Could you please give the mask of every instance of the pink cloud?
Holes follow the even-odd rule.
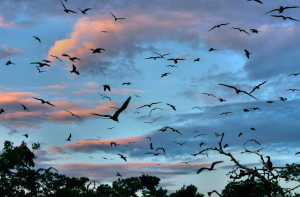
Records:
[[[92,94],[96,94],[97,92],[98,91],[87,89],[81,89],[81,90],[73,92],[70,94],[77,95],[83,95]]]
[[[90,83],[86,83],[85,86],[91,88],[96,88],[100,86],[98,84],[93,82],[88,82]]]
[[[0,19],[0,27],[9,28],[10,28],[14,26],[14,22],[12,21],[7,20],[4,16],[1,16]]]

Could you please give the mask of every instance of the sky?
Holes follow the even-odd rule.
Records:
[[[143,173],[159,177],[161,181],[160,185],[172,192],[184,185],[194,184],[204,195],[213,190],[221,191],[230,180],[227,174],[235,165],[229,158],[214,151],[208,151],[208,157],[204,155],[191,156],[206,148],[218,146],[220,138],[215,136],[215,132],[225,134],[223,142],[229,146],[224,150],[230,152],[243,164],[250,166],[262,166],[257,155],[241,153],[246,148],[252,150],[266,148],[260,152],[265,156],[270,156],[274,166],[283,166],[287,163],[300,163],[299,155],[294,154],[299,151],[300,102],[300,92],[286,90],[300,88],[300,75],[294,76],[289,74],[300,72],[300,57],[299,22],[270,15],[281,15],[276,11],[263,15],[268,11],[284,6],[299,6],[299,2],[292,0],[262,0],[263,5],[254,1],[198,0],[171,0],[157,1],[136,0],[126,1],[92,0],[86,1],[74,0],[62,1],[66,8],[78,13],[65,13],[62,4],[59,0],[20,0],[16,2],[5,0],[0,2],[0,62],[2,66],[0,90],[0,106],[5,112],[0,115],[0,149],[6,139],[18,145],[23,141],[29,144],[40,142],[43,148],[37,152],[37,167],[54,166],[62,174],[78,177],[84,176],[102,183],[110,184],[117,179],[116,173],[119,172],[124,178],[139,176]],[[120,107],[131,96],[128,107],[119,115],[119,122],[90,114],[112,115],[117,111],[112,107]],[[234,89],[218,84],[227,84],[248,92],[265,81],[267,81],[252,93],[257,100],[244,93],[236,94]],[[225,161],[217,166],[215,171],[196,173],[200,167],[209,167],[214,161]],[[282,14],[300,21],[299,9],[286,9]],[[156,156],[144,153],[155,151],[150,150],[150,142],[154,149],[160,147],[165,148],[166,153]],[[40,62],[49,59],[49,66],[40,67],[41,74],[32,62]],[[181,135],[168,129],[164,132],[158,130],[168,126],[180,131]],[[52,103],[55,107],[40,102],[31,97],[43,99]],[[81,74],[70,73],[73,63]],[[91,49],[102,48],[106,51],[93,54]],[[81,59],[73,61],[61,54],[66,54]],[[144,59],[158,56],[156,53],[169,55],[156,59]],[[162,102],[150,107],[136,108],[155,102]],[[183,58],[176,65],[170,58]],[[261,145],[252,142],[244,143],[251,138],[257,140]],[[79,9],[92,8],[82,15]],[[103,85],[109,85],[112,91],[104,90]],[[210,31],[215,25],[229,23]],[[111,13],[120,18],[127,18],[115,21]],[[120,158],[118,153],[127,157],[127,162]],[[283,187],[292,187],[294,183],[288,184],[282,183]],[[110,142],[122,144],[111,148]],[[245,49],[251,53],[248,59],[245,54]],[[25,105],[30,111],[24,111],[21,104]],[[80,117],[73,116],[64,110],[68,110]],[[261,110],[243,111],[255,107]],[[256,29],[259,33],[252,33],[249,29]],[[247,33],[232,28],[243,28]],[[217,97],[209,96],[201,93],[209,93]],[[175,105],[175,111],[167,104]],[[219,115],[224,112],[233,112],[226,115]],[[181,146],[174,142],[187,143]],[[278,98],[283,97],[288,100],[282,101]],[[218,98],[222,98],[227,101],[220,102]],[[71,134],[71,141],[65,141]],[[193,138],[201,133],[206,135]],[[121,85],[129,81],[131,85]],[[217,50],[209,52],[210,47]],[[37,36],[41,41],[36,40],[33,36]],[[50,55],[58,56],[61,61]],[[6,65],[9,60],[14,64]],[[265,101],[274,101],[271,105]],[[167,67],[172,64],[178,67]],[[201,61],[193,61],[199,57]],[[191,161],[187,164],[179,162]],[[25,139],[24,134],[30,135]],[[161,77],[166,72],[167,76]]]

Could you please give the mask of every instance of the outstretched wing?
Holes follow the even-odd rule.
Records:
[[[131,95],[124,103],[120,109],[118,109],[112,117],[114,118],[112,119],[117,119],[120,113],[126,109],[130,101],[131,97]]]
[[[116,18],[111,12],[110,12],[113,17]]]
[[[210,31],[217,27],[218,26],[215,26],[208,31]]]
[[[265,13],[266,14],[262,14],[264,15],[274,11],[279,11],[279,9],[274,9],[270,11]]]
[[[236,90],[238,89],[233,86],[231,86],[224,84],[218,84],[224,86],[235,89]]]

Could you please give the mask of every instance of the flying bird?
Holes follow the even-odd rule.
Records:
[[[172,105],[167,103],[167,105],[171,107],[175,112],[176,110],[175,106]]]
[[[108,85],[100,85],[104,87],[104,91],[107,91],[105,90],[111,91],[110,86]]]
[[[5,112],[1,107],[0,111],[0,115],[1,114]]]
[[[267,82],[268,81],[264,81],[264,82],[254,87],[253,90],[248,94],[250,94],[255,91],[255,90],[261,88],[259,87]]]
[[[87,11],[92,9],[90,8],[89,8],[82,10],[79,8],[78,8],[81,12],[82,14],[86,14]]]
[[[95,53],[101,53],[101,50],[105,51],[105,49],[101,48],[98,48],[94,49],[90,49],[93,51],[93,55]]]
[[[48,101],[45,101],[45,100],[33,97],[31,97],[37,100],[39,100],[43,103],[41,104],[47,104],[52,106],[55,107],[55,106]]]
[[[165,67],[173,67],[171,68],[175,67],[179,67],[174,65],[173,65],[169,65]]]
[[[50,56],[55,58],[62,62],[62,61],[59,57],[51,55]]]
[[[126,109],[130,101],[131,97],[131,95],[124,103],[121,108],[117,110],[113,116],[109,115],[103,115],[92,113],[92,115],[95,115],[103,117],[108,117],[106,118],[111,119],[115,121],[119,122],[118,117],[120,113]]]
[[[166,59],[169,60],[175,61],[174,62],[176,65],[178,62],[178,60],[184,60],[186,59],[178,58],[173,59],[175,58],[170,58],[172,59]]]
[[[111,127],[106,130],[111,130],[116,127]]]
[[[40,42],[41,44],[41,42],[40,38],[39,38],[35,36],[32,37],[34,38]]]
[[[120,19],[127,19],[125,18],[118,18],[114,16],[116,15],[114,15],[110,12],[113,17],[114,17],[115,21],[116,21]]]
[[[273,101],[267,101],[265,102],[271,104],[272,103],[276,103]]]
[[[129,82],[125,82],[121,85],[131,85],[133,83]]]
[[[74,74],[80,75],[80,74],[76,69],[75,65],[73,63],[72,68],[73,69],[69,72],[74,73],[76,73]]]
[[[221,98],[218,98],[220,102],[224,102],[227,101]]]
[[[162,54],[164,55],[162,55],[158,53],[154,52],[155,53],[161,57],[159,58],[164,58],[164,56],[166,56],[172,53]]]
[[[148,152],[144,154],[153,154],[154,156],[158,156],[159,154],[163,154],[161,153],[156,153],[152,152]]]
[[[146,137],[146,139],[150,138],[149,139],[151,142],[151,137]]]
[[[216,169],[213,169],[216,164],[224,162],[222,161],[215,161],[217,162],[213,162],[210,168],[205,168],[207,167],[200,168],[197,172],[197,174],[201,173],[202,171],[206,169],[210,171],[214,170]]]
[[[248,140],[244,143],[244,145],[250,141],[253,141],[259,145],[261,144],[254,139],[250,139]]]
[[[249,30],[253,33],[257,33],[258,35],[258,32],[262,32],[255,29],[251,29]]]
[[[280,98],[281,101],[286,101],[288,99],[283,97],[277,97]]]
[[[150,143],[150,149],[153,150],[153,145],[154,144]]]
[[[147,123],[151,124],[157,120],[154,120],[150,122],[145,122],[143,123]]]
[[[12,63],[10,60],[6,62],[6,66],[11,65],[9,64],[14,64],[16,63]]]
[[[51,61],[47,60],[41,60],[44,61],[46,63],[53,63]]]
[[[68,9],[67,10],[65,6],[62,2],[61,0],[61,4],[63,5],[64,9],[64,11],[69,14],[69,12],[74,13],[78,14],[76,12]]]
[[[121,158],[125,160],[127,162],[126,158],[128,157],[124,157],[122,154],[118,154],[120,157]]]
[[[141,98],[141,97],[135,94],[134,95],[135,97],[140,98]]]
[[[218,49],[211,48],[210,47],[209,52],[216,50]]]
[[[28,134],[24,134],[23,137],[24,135],[27,139],[28,138]]]
[[[177,143],[179,142],[174,141],[174,143],[181,145],[181,146],[187,143],[188,142],[181,143]]]
[[[154,151],[157,152],[158,150],[162,150],[165,154],[165,149],[163,148],[158,148]]]
[[[117,176],[118,176],[122,178],[122,176],[118,171],[116,175]]]
[[[219,115],[225,115],[223,114],[227,115],[229,113],[234,113],[232,112],[224,112]]]
[[[300,91],[299,89],[288,89],[285,91],[294,91],[292,92],[296,91]]]
[[[149,117],[150,117],[152,111],[158,109],[163,110],[163,109],[156,107],[150,110]]]
[[[172,74],[170,73],[165,73],[161,75],[161,78],[168,75],[168,74]]]
[[[203,144],[204,146],[204,142],[202,142],[199,144],[200,148]]]
[[[280,13],[282,13],[285,9],[298,8],[300,7],[298,6],[286,6],[288,7],[279,6],[279,8],[278,9],[274,9],[268,12],[267,12],[264,14],[263,15],[267,14],[271,12],[278,11]]]
[[[215,95],[207,93],[200,93],[208,96],[212,96],[216,98],[217,98]]]
[[[113,144],[114,145],[115,145],[116,148],[117,146],[116,142],[111,142],[111,148]]]
[[[76,57],[72,57],[67,54],[62,54],[62,56],[69,57],[69,58],[72,62],[76,62],[73,60],[77,60],[82,61],[80,59]]]
[[[65,111],[69,113],[73,116],[75,116],[80,119],[82,119],[80,117],[70,111],[64,110]]]
[[[19,105],[23,106],[23,110],[25,111],[29,111],[27,107],[25,105],[21,104]]]
[[[71,141],[71,136],[72,138],[71,132],[69,136],[67,140],[66,138],[66,141]]]
[[[181,135],[183,134],[181,133],[177,130],[173,128],[166,126],[167,127],[163,127],[163,128],[158,131],[160,131],[164,132],[165,131],[168,129],[170,129],[174,132],[176,132]]]
[[[256,110],[262,110],[260,108],[254,107],[249,109]]]
[[[225,135],[223,134],[225,133],[220,134],[215,132],[215,136],[218,137]]]
[[[229,147],[228,146],[228,144],[225,144],[223,148]]]
[[[244,50],[247,57],[249,60],[250,54],[253,54],[251,53],[247,50],[246,49]]]
[[[236,29],[240,31],[241,32],[243,32],[249,35],[250,35],[248,32],[243,29],[238,28],[234,27],[231,28]]]
[[[206,134],[200,134],[193,137],[194,138],[199,137],[204,135]]]
[[[196,109],[198,108],[200,111],[201,109],[201,108],[197,106],[196,106],[192,108],[193,109],[191,110]]]
[[[223,24],[220,24],[215,26],[208,31],[210,31],[214,29],[215,28],[221,28],[219,27],[224,26],[229,24],[231,23],[227,23]]]
[[[300,75],[300,73],[294,73],[287,76],[295,75],[294,76]]]
[[[244,134],[241,132],[239,133],[239,137]]]
[[[42,67],[46,66],[50,67],[50,65],[46,63],[40,62],[33,62],[30,64],[38,64],[40,66],[38,67]]]
[[[300,22],[300,21],[295,19],[291,17],[287,17],[280,15],[270,15],[274,17],[279,17],[283,18],[283,20],[289,19],[292,20],[299,22]]]
[[[156,103],[147,104],[142,106],[138,108],[136,109],[138,109],[148,106],[150,108],[152,105],[161,103],[163,102],[154,102]]]
[[[111,98],[107,96],[103,96],[102,99],[107,98],[111,101]]]
[[[247,109],[243,109],[244,112],[249,112],[249,110]]]
[[[218,84],[220,85],[235,89],[237,95],[238,94],[241,92],[246,94],[252,97],[257,100],[259,100],[253,96],[245,91],[241,90],[238,89],[233,86],[231,86],[224,84]]]
[[[259,0],[252,0],[256,2],[257,2],[261,4],[262,4],[264,3]],[[247,0],[250,1],[251,1],[251,0]]]
[[[200,61],[200,58],[197,58],[193,60],[195,61],[193,62]]]

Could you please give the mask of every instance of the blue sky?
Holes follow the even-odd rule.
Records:
[[[299,91],[285,91],[291,88],[299,88],[300,76],[287,76],[299,72],[299,22],[272,17],[264,13],[280,6],[299,6],[295,0],[265,2],[261,4],[251,1],[179,1],[175,0],[157,1],[98,1],[94,0],[86,2],[75,0],[64,2],[66,7],[75,11],[79,8],[93,8],[85,14],[65,14],[60,1],[37,1],[21,0],[17,4],[10,1],[1,1],[0,30],[0,62],[3,66],[0,75],[2,82],[0,88],[0,107],[6,111],[0,115],[1,147],[5,139],[12,141],[17,145],[24,140],[28,143],[39,142],[43,145],[42,150],[37,152],[39,158],[37,162],[39,166],[55,166],[60,172],[72,176],[85,176],[103,183],[110,183],[116,179],[116,171],[120,172],[124,177],[139,176],[141,171],[161,178],[161,185],[171,190],[177,189],[184,184],[195,184],[203,194],[215,189],[220,192],[230,179],[226,174],[234,164],[226,157],[212,151],[208,151],[209,157],[202,155],[196,157],[190,156],[205,148],[217,146],[219,139],[214,134],[225,132],[224,140],[229,146],[226,150],[230,152],[244,164],[261,166],[258,156],[241,153],[247,140],[253,138],[260,142],[260,146],[252,142],[247,143],[245,148],[253,150],[266,146],[261,152],[264,156],[270,155],[275,166],[280,166],[299,161],[295,153],[299,151]],[[119,115],[119,123],[94,116],[90,113],[107,114],[114,114],[115,110],[110,107],[120,107],[130,95],[131,99],[128,108]],[[236,94],[234,90],[217,84],[228,84],[249,92],[257,85],[265,81],[268,81],[252,94],[258,101],[245,94]],[[196,170],[220,159],[225,162],[217,166],[218,170],[197,175]],[[149,152],[150,141],[146,136],[151,136],[154,148],[165,147],[166,154],[155,157],[144,153]],[[39,68],[48,72],[40,73],[31,62],[39,62],[45,59],[51,60],[50,67]],[[286,10],[281,14],[300,20],[299,9]],[[165,59],[149,60],[144,58],[156,56],[155,52],[162,54],[170,53]],[[182,135],[168,130],[163,133],[158,130],[166,126],[170,126],[180,131]],[[73,62],[61,55],[65,53],[78,57],[82,60]],[[167,58],[185,58],[173,68],[166,67],[175,64]],[[56,106],[44,105],[31,97],[43,98]],[[163,102],[150,108],[136,109],[141,106],[153,102]],[[101,54],[92,54],[90,48],[105,48]],[[76,65],[80,76],[70,72],[72,64]],[[262,109],[245,113],[242,109],[248,109],[256,106]],[[110,141],[114,141],[127,146],[110,147]],[[115,21],[109,12],[127,19]],[[103,92],[103,84],[110,85],[112,92]],[[128,157],[128,163],[118,157],[118,152]],[[231,24],[209,31],[214,26],[223,23]],[[63,110],[69,110],[81,117],[81,119],[72,116]],[[207,134],[195,139],[194,131]],[[231,28],[238,27],[246,30],[250,35]],[[31,112],[24,112],[20,104],[26,105]],[[154,110],[149,118],[149,111],[156,106],[164,110]],[[111,101],[101,98],[100,93],[111,97]],[[251,52],[250,59],[245,56],[244,48]],[[204,92],[214,94],[216,98],[200,94]],[[181,147],[173,142],[189,142]],[[63,62],[58,61],[49,55],[59,56]],[[15,65],[4,66],[8,60],[12,61]],[[258,34],[251,33],[249,29],[258,29]],[[229,111],[234,113],[220,116],[220,113]],[[41,40],[41,44],[32,37],[37,35]],[[192,161],[188,165],[178,163],[183,161]],[[64,141],[72,133],[71,142]],[[217,98],[224,98],[227,102],[219,102]],[[176,112],[166,103],[176,106]],[[157,120],[152,125],[143,122]],[[285,97],[288,101],[280,101],[279,97]],[[129,141],[136,141],[135,145],[128,145]],[[132,82],[130,86],[121,84],[125,82]],[[29,139],[23,138],[25,133],[29,134]],[[160,76],[168,72],[172,73],[165,77]],[[201,110],[191,109],[195,106],[199,106]],[[201,62],[194,62],[195,58],[200,58]],[[210,47],[218,50],[209,52]],[[205,145],[198,147],[202,141]],[[276,103],[267,104],[270,100]],[[243,136],[237,137],[241,131]],[[258,130],[252,131],[251,126]]]

